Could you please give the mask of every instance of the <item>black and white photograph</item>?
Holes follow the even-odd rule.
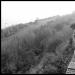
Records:
[[[75,74],[75,1],[1,1],[1,74]]]

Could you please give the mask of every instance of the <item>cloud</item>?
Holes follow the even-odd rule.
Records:
[[[32,1],[28,2],[30,1],[26,2],[28,1],[20,2],[22,1],[18,2],[20,1],[17,2],[15,1],[2,1],[1,4],[1,11],[2,17],[1,15],[2,23],[2,27],[5,27],[5,23],[7,23],[7,26],[14,24],[20,23],[24,23],[35,20],[36,18],[37,17],[41,19],[42,18],[46,18],[52,16],[59,15],[57,14],[62,15],[70,13],[75,10],[75,2],[70,2],[72,1],[68,2],[70,1],[67,2],[63,2],[65,1],[61,2],[60,1],[58,2],[55,1],[51,2],[53,1],[49,2],[51,1],[47,2],[45,1],[42,2],[40,1],[41,2],[37,1],[30,2]]]

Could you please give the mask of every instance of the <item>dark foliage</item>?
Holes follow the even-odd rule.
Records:
[[[71,27],[73,29],[75,29],[75,24],[72,24]]]

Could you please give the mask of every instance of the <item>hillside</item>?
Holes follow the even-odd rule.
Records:
[[[10,74],[53,74],[51,73],[60,74],[65,74],[69,63],[72,57],[74,50],[73,46],[72,45],[72,35],[73,31],[71,27],[71,25],[75,23],[75,13],[73,13],[68,15],[62,16],[56,16],[49,18],[37,20],[35,22],[31,22],[26,24],[21,24],[11,27],[9,27],[3,30],[1,30],[1,72],[5,74],[5,73]]]

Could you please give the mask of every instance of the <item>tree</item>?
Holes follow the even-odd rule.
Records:
[[[74,31],[75,28],[75,23],[71,25],[71,27]]]

